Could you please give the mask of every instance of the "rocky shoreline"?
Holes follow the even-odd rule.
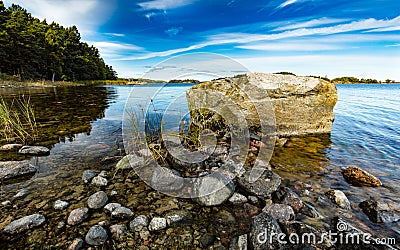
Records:
[[[107,157],[102,160],[113,167],[108,171],[85,170],[81,175],[81,181],[75,185],[87,190],[88,197],[79,197],[80,203],[70,197],[66,200],[56,200],[51,204],[53,212],[60,214],[57,220],[49,219],[46,213],[41,214],[37,209],[32,214],[9,222],[2,230],[1,239],[7,245],[27,234],[36,235],[49,230],[61,235],[68,233],[68,237],[53,246],[57,248],[80,249],[98,246],[108,249],[116,248],[143,249],[285,249],[289,248],[302,249],[353,249],[357,247],[372,249],[391,249],[389,244],[376,246],[370,243],[350,244],[339,244],[338,240],[325,238],[320,243],[306,244],[290,244],[288,236],[292,234],[299,235],[313,234],[319,237],[329,232],[346,234],[355,230],[361,234],[361,230],[351,225],[351,207],[359,206],[372,221],[378,223],[390,223],[400,220],[400,209],[397,203],[364,200],[361,204],[351,204],[344,193],[339,190],[327,190],[324,197],[319,197],[318,202],[323,203],[327,206],[335,206],[337,211],[341,211],[342,217],[334,215],[326,219],[311,203],[306,201],[313,191],[308,183],[296,188],[288,187],[282,182],[280,177],[267,168],[261,178],[251,185],[238,178],[233,179],[234,187],[233,192],[228,194],[221,205],[208,206],[198,200],[176,198],[164,195],[147,186],[137,175],[127,162],[133,156]],[[380,182],[377,178],[359,168],[351,166],[342,170],[343,178],[358,185],[373,186]],[[2,201],[2,206],[13,210],[13,204],[26,195],[23,192],[13,200]],[[263,241],[265,230],[270,234],[283,235],[280,243],[276,237],[269,241]],[[125,168],[115,168],[125,163]],[[368,242],[374,242],[372,236]],[[218,192],[213,195],[222,195]]]

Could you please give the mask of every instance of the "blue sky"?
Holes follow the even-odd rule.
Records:
[[[153,66],[173,56],[195,52],[211,52],[230,57],[242,64],[251,71],[264,72],[291,71],[299,75],[318,75],[331,77],[352,76],[361,78],[394,79],[400,81],[400,9],[398,0],[337,0],[333,1],[315,0],[274,0],[270,1],[228,0],[104,0],[17,0],[13,1],[5,0],[7,7],[13,2],[19,4],[38,17],[57,22],[65,26],[76,25],[79,29],[83,40],[98,47],[104,60],[116,69],[120,77],[140,77]]]

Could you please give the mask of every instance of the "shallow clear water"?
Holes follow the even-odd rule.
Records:
[[[161,85],[134,86],[82,87],[31,89],[0,89],[0,96],[7,99],[24,94],[30,96],[37,115],[40,132],[37,144],[52,147],[50,156],[30,159],[39,166],[39,172],[29,180],[17,183],[1,185],[0,202],[9,199],[22,188],[28,189],[31,194],[16,204],[19,208],[12,212],[1,207],[0,228],[4,227],[10,219],[35,212],[44,211],[50,219],[49,230],[56,227],[56,222],[65,219],[66,214],[55,214],[51,202],[57,199],[66,199],[77,205],[84,202],[84,198],[75,197],[86,197],[91,191],[81,187],[81,172],[86,169],[111,170],[115,164],[108,165],[100,162],[105,156],[117,156],[122,154],[122,141],[121,130],[123,113],[126,102],[132,90],[139,95],[133,95],[138,104],[152,97],[154,106],[149,107],[150,112],[164,110],[178,95],[184,97],[185,90],[193,85],[177,84],[163,88],[155,97],[152,93]],[[399,238],[400,226],[396,224],[390,225],[373,225],[358,207],[358,203],[371,197],[377,199],[387,199],[400,202],[399,182],[400,178],[400,107],[400,85],[338,85],[339,100],[334,111],[336,116],[331,135],[289,140],[284,148],[277,148],[271,161],[277,172],[285,178],[288,184],[294,186],[296,182],[309,183],[316,194],[323,196],[324,191],[330,188],[336,188],[344,191],[352,203],[354,216],[352,220],[355,224],[364,230],[383,235],[395,235]],[[385,187],[377,188],[354,187],[346,183],[340,173],[340,169],[349,165],[358,165],[381,179]],[[179,119],[188,111],[184,100],[173,105],[165,122],[167,128],[174,129],[179,125]],[[317,209],[327,215],[337,213],[337,207],[320,207],[316,204]],[[22,159],[27,158],[14,154],[0,153],[0,160]],[[40,208],[40,201],[50,204]],[[312,202],[315,197],[310,197],[308,201]]]

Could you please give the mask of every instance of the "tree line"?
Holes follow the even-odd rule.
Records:
[[[68,81],[87,80],[109,80],[116,79],[117,75],[111,66],[105,64],[97,48],[81,41],[80,34],[76,26],[66,28],[54,22],[48,24],[45,19],[42,21],[34,17],[23,8],[14,4],[8,8],[5,7],[3,1],[0,0],[0,73],[2,77],[9,76],[14,76],[21,80],[64,80]]]

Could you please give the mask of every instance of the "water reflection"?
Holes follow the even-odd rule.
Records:
[[[105,110],[109,107],[110,101],[115,97],[115,92],[112,88],[98,87],[56,87],[52,88],[46,87],[44,88],[4,88],[0,89],[0,98],[4,99],[6,103],[10,104],[14,100],[18,100],[22,98],[29,98],[31,104],[34,110],[37,124],[37,137],[33,144],[45,146],[51,148],[58,142],[73,141],[76,135],[80,133],[90,134],[92,127],[91,123],[105,116]],[[14,153],[10,153],[0,152],[0,160],[17,160],[25,158]],[[2,144],[6,143],[3,140]]]

